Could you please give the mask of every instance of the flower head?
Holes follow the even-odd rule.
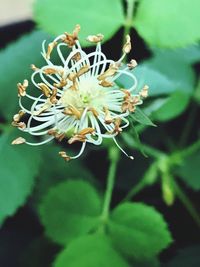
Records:
[[[13,141],[13,144],[20,144],[25,143],[31,145],[42,145],[54,139],[59,141],[66,140],[70,145],[78,142],[82,145],[78,154],[74,156],[70,156],[62,150],[59,154],[66,160],[78,158],[82,154],[87,143],[91,143],[95,145],[100,145],[104,138],[112,138],[118,147],[128,156],[125,151],[121,148],[116,140],[116,136],[121,133],[123,129],[129,125],[128,117],[130,113],[134,112],[137,105],[141,104],[143,98],[147,96],[147,86],[137,94],[133,94],[138,84],[136,78],[129,70],[137,66],[136,60],[132,60],[127,66],[122,68],[122,61],[131,48],[130,36],[127,36],[123,49],[123,56],[117,61],[107,59],[101,49],[102,34],[92,35],[88,36],[87,40],[96,44],[96,48],[94,52],[87,54],[82,50],[78,38],[79,26],[78,24],[72,34],[66,33],[58,37],[46,47],[46,42],[44,41],[42,47],[42,55],[47,63],[43,67],[39,68],[34,65],[31,65],[33,72],[31,80],[36,89],[33,94],[29,94],[29,81],[25,80],[17,85],[18,89],[19,103],[21,109],[18,114],[14,114],[12,125],[17,127],[22,131],[35,136],[41,136],[42,140],[37,143],[31,143],[20,137]],[[115,81],[122,75],[126,75],[132,82],[130,88],[120,88]],[[31,101],[30,108],[24,106],[24,98],[28,98]],[[54,63],[52,55],[55,51],[58,56],[56,63]],[[63,55],[68,46],[71,50],[67,57]],[[23,122],[23,118],[28,116],[27,123]]]

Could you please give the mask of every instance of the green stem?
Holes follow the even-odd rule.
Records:
[[[198,150],[200,149],[200,140],[197,141],[191,145],[180,152],[180,156],[182,157],[186,157],[194,153]]]
[[[197,111],[197,105],[193,105],[193,106],[190,111],[189,115],[184,127],[182,136],[181,137],[179,145],[181,147],[183,147],[186,143],[191,130],[191,128],[193,124],[195,119],[195,115]]]
[[[126,0],[127,4],[126,18],[125,21],[124,27],[123,40],[123,44],[125,43],[126,37],[126,36],[130,34],[130,32],[132,25],[133,16],[136,0]],[[124,62],[126,59],[125,57]]]
[[[173,178],[173,184],[175,191],[175,193],[179,199],[183,204],[195,222],[200,229],[200,216],[197,211],[195,207],[194,208],[193,204],[186,194],[176,181]]]
[[[103,222],[106,222],[109,216],[110,205],[112,197],[112,194],[114,186],[116,172],[117,168],[117,164],[119,159],[119,150],[114,147],[111,147],[109,151],[109,153],[110,161],[111,161],[108,173],[107,179],[107,183],[105,195],[103,208],[102,213],[102,218]]]
[[[123,202],[131,200],[131,199],[141,191],[147,186],[146,179],[147,178],[140,180],[128,193],[122,201]]]

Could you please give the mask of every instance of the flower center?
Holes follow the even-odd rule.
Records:
[[[72,106],[80,110],[87,108],[85,107],[92,108],[102,108],[105,102],[105,97],[106,97],[104,88],[103,87],[99,85],[99,81],[94,77],[90,77],[88,78],[81,78],[79,82],[78,83],[78,90],[73,90],[69,89],[69,88],[64,91],[62,97],[60,98],[60,102],[64,107]]]

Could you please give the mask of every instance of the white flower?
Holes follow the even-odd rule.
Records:
[[[35,136],[43,136],[42,141],[35,143],[31,143],[22,138],[13,141],[13,144],[18,144],[25,143],[31,145],[41,145],[50,141],[55,138],[60,141],[67,139],[69,145],[77,142],[81,142],[81,148],[78,154],[74,156],[68,156],[63,150],[59,154],[66,160],[78,158],[82,154],[87,143],[91,143],[95,145],[100,145],[104,138],[112,138],[121,151],[128,156],[124,150],[120,147],[116,140],[116,136],[125,128],[129,125],[128,117],[131,112],[134,112],[136,105],[142,104],[142,98],[144,94],[132,94],[137,86],[137,79],[129,69],[137,65],[135,61],[124,68],[121,68],[121,63],[125,56],[131,49],[130,37],[127,35],[127,40],[123,48],[123,56],[116,62],[107,58],[101,50],[101,42],[103,35],[99,34],[95,36],[90,35],[87,40],[96,44],[96,48],[94,52],[87,54],[83,51],[78,40],[79,25],[78,24],[72,34],[66,33],[57,37],[53,42],[48,45],[47,50],[45,40],[42,46],[42,54],[47,64],[40,68],[32,65],[33,72],[31,80],[36,89],[31,96],[27,91],[28,81],[24,80],[24,84],[18,83],[19,104],[21,109],[13,118],[13,125],[18,127],[21,130]],[[120,88],[116,83],[117,79],[122,75],[126,75],[133,82],[129,89]],[[26,96],[31,102],[30,108],[24,106],[23,100]],[[26,124],[20,120],[28,115],[28,120]],[[65,57],[70,47],[72,51]],[[58,56],[53,62],[56,52]]]

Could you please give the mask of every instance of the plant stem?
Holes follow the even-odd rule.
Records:
[[[126,36],[130,34],[130,31],[132,26],[133,14],[135,6],[136,0],[126,0],[127,4],[127,8],[125,22],[124,27],[123,40],[123,44],[125,43],[126,37]],[[126,61],[126,56],[124,60]]]
[[[188,147],[184,149],[180,152],[181,157],[186,157],[194,153],[198,150],[200,149],[200,140],[197,141]]]
[[[105,195],[103,208],[102,213],[102,218],[103,222],[106,222],[109,216],[110,205],[112,197],[112,194],[114,186],[116,172],[117,168],[117,164],[119,159],[119,151],[115,147],[111,147],[109,151],[110,165],[107,178],[107,183]]]
[[[193,204],[186,194],[183,190],[175,180],[174,178],[173,183],[173,184],[175,191],[175,193],[179,199],[183,204],[195,222],[198,227],[200,228],[200,216],[197,211],[193,205]]]
[[[179,146],[182,147],[186,144],[187,140],[188,137],[195,119],[195,115],[197,111],[197,105],[193,105],[193,108],[192,106],[187,120],[184,127],[182,136],[181,137],[180,141]]]
[[[141,191],[147,186],[146,179],[141,179],[128,193],[122,201],[123,202],[131,200],[133,197]]]

